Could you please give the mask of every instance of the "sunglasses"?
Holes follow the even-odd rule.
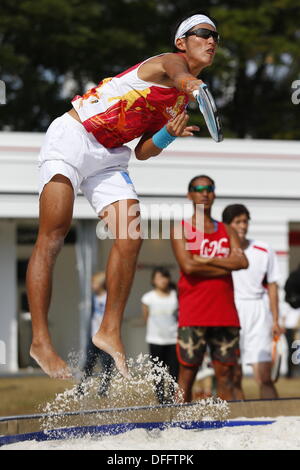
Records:
[[[190,188],[190,192],[198,192],[200,193],[204,191],[205,190],[207,190],[208,193],[211,193],[215,191],[215,186],[213,185],[196,185],[198,186],[193,186]]]
[[[220,37],[219,32],[204,28],[198,28],[198,29],[186,33],[185,36],[186,37],[194,35],[202,38],[207,39],[210,37],[211,37],[215,40],[214,41],[218,43],[220,39]]]

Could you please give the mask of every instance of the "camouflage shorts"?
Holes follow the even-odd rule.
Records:
[[[202,363],[204,355],[208,345],[212,361],[217,361],[226,364],[237,364],[240,355],[239,344],[239,327],[202,327],[196,326],[194,327],[180,327],[178,331],[177,348],[177,356],[180,364],[190,367],[200,366]]]

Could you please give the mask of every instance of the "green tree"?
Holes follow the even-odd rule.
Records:
[[[300,57],[299,29],[300,11],[300,0],[251,0],[246,3],[239,1],[217,2],[212,11],[218,19],[222,36],[221,53],[216,62],[218,80],[220,80],[220,87],[221,95],[229,94],[230,98],[222,108],[222,113],[225,117],[227,129],[235,136],[242,137],[249,135],[256,138],[300,138],[300,133],[296,123],[299,116],[299,108],[292,104],[291,97],[292,92],[291,85],[299,73]]]
[[[7,104],[0,107],[0,128],[9,128],[13,130],[34,131],[45,130],[51,120],[70,108],[70,99],[76,94],[82,94],[88,82],[98,83],[102,78],[114,75],[149,56],[171,50],[170,27],[177,19],[194,9],[199,8],[199,2],[192,0],[85,0],[0,0],[0,79],[5,81],[7,88]],[[300,108],[291,102],[292,82],[299,77],[300,45],[300,0],[206,0],[205,9],[216,18],[221,36],[220,47],[213,66],[203,72],[201,77],[210,85],[218,103],[226,136],[238,137],[300,139],[300,130],[297,122]],[[196,110],[191,112],[193,122],[203,122]]]

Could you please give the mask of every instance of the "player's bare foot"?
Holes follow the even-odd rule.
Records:
[[[126,364],[126,360],[124,348],[122,341],[118,335],[109,335],[104,333],[100,331],[93,336],[92,341],[95,346],[109,354],[115,362],[116,367],[119,371],[124,377],[129,379],[130,375]]]
[[[38,364],[44,372],[52,378],[61,379],[68,379],[72,378],[72,374],[68,366],[58,355],[54,350],[52,346],[48,344],[32,344],[30,350],[30,355]]]

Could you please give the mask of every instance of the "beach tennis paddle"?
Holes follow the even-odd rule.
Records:
[[[274,384],[278,379],[280,374],[280,369],[282,358],[282,344],[280,338],[280,336],[275,336],[272,342],[272,363],[271,374],[271,378]]]
[[[212,138],[217,142],[221,142],[223,139],[223,135],[220,120],[214,99],[211,94],[206,84],[202,83],[197,90],[193,91],[193,94],[197,101],[199,106],[199,108],[204,117],[206,124]]]

